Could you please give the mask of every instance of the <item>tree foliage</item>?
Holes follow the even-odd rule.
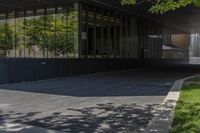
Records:
[[[189,5],[193,5],[197,7],[200,7],[200,0],[151,0],[151,1],[153,4],[151,8],[148,10],[152,13],[157,13],[158,15],[158,13],[162,14],[172,10],[175,10],[179,8],[188,6]],[[133,5],[137,4],[138,1],[136,0],[122,0],[122,5]]]
[[[0,45],[0,56],[4,55],[2,56],[6,55],[7,50],[11,50],[13,47],[12,42],[13,44],[13,40],[14,41],[12,36],[13,32],[11,28],[12,27],[7,24],[3,24],[5,25],[0,25],[0,44],[4,44],[2,45]]]
[[[63,55],[66,53],[73,53],[75,50],[75,42],[76,38],[78,35],[78,13],[74,11],[75,12],[71,11],[73,12],[65,13],[43,15],[34,17],[33,16],[25,18],[16,18],[16,24],[12,21],[8,20],[7,22],[5,21],[0,21],[0,56],[6,56],[7,52],[8,52],[14,48],[14,45],[19,51],[21,55],[21,49],[27,49],[31,50],[32,46],[36,46],[42,50],[44,51],[48,51],[52,54],[56,56]]]
[[[53,15],[55,14],[45,16],[41,16],[34,20],[34,19],[29,19],[27,23],[27,35],[29,36],[28,39],[29,45],[30,47],[34,39],[38,46],[40,46],[42,50],[47,50],[57,56],[59,56],[59,54],[63,54],[69,52],[67,53],[72,53],[74,50],[74,44],[75,46],[74,39],[74,34],[79,31],[77,31],[78,27],[78,20],[76,19],[78,14],[76,12],[72,12],[68,14],[68,22],[66,22],[66,14],[59,14]],[[35,20],[35,25],[34,27],[34,22]]]

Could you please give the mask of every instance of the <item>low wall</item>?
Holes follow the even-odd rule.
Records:
[[[41,59],[15,58],[11,58],[9,59],[0,59],[0,84],[23,82],[33,81],[47,79],[62,77],[66,77],[70,76],[81,75],[100,72],[111,71],[141,67],[148,67],[153,65],[170,64],[184,64],[188,63],[188,60],[147,60],[125,59]]]
[[[191,57],[190,60],[190,64],[200,64],[200,57]]]

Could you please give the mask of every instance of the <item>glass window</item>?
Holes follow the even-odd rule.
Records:
[[[79,42],[78,38],[79,40],[78,34],[79,36],[78,31],[78,4],[73,4],[75,5],[70,6],[68,11],[66,15],[67,15],[67,49],[68,57],[73,57],[77,58],[79,53],[77,52],[79,52],[79,48],[78,46]]]
[[[26,40],[24,41],[26,41],[25,45],[26,57],[34,57],[34,49],[35,51],[34,46],[34,11],[32,10],[28,10],[30,11],[26,11],[26,15],[25,24],[24,26],[26,31],[25,37],[26,35]]]
[[[14,57],[15,54],[13,53],[15,53],[13,49],[15,48],[14,42],[15,38],[14,29],[14,12],[9,12],[11,13],[8,13],[6,18],[7,18],[5,25],[5,47],[3,48],[5,52],[4,52],[7,57]]]
[[[6,57],[7,51],[6,46],[7,44],[6,45],[7,41],[7,36],[6,29],[7,31],[6,24],[6,14],[0,14],[0,57]]]
[[[26,40],[25,33],[25,26],[24,28],[25,22],[25,16],[24,18],[25,12],[23,11],[19,11],[18,13],[17,11],[16,26],[16,33],[18,37],[17,46],[17,52],[16,56],[19,57],[25,57],[25,38]]]

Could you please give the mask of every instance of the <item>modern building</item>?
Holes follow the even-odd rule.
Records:
[[[171,15],[165,16],[148,14],[147,8],[152,5],[151,1],[138,2],[134,7],[130,6],[121,6],[120,1],[114,0],[2,0],[0,7],[0,55],[3,61],[0,66],[1,70],[4,75],[8,75],[14,72],[15,78],[8,78],[1,82],[8,82],[25,81],[49,78],[73,75],[77,75],[95,72],[121,69],[139,66],[145,62],[151,63],[155,60],[163,62],[168,62],[172,59],[178,59],[187,60],[189,56],[190,32],[170,23],[164,20]],[[20,72],[24,73],[23,78],[19,79]],[[8,73],[3,69],[9,69]]]

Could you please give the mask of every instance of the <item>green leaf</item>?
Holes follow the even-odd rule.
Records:
[[[163,14],[167,12],[175,10],[179,8],[185,7],[191,5],[193,5],[197,7],[200,7],[200,0],[154,0],[153,3],[154,3],[150,9],[148,10],[152,13],[161,14]],[[133,5],[137,4],[136,0],[122,0],[122,5]]]

